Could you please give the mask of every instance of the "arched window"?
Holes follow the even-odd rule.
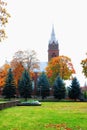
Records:
[[[52,53],[52,57],[56,57],[56,54],[54,53]]]

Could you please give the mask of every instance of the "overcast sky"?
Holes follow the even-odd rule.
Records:
[[[27,50],[27,49],[31,50],[35,50],[37,54],[37,58],[41,61],[48,61],[48,44],[50,39],[52,28],[52,24],[54,24],[54,28],[56,37],[59,43],[60,55],[64,55],[69,57],[70,58],[71,58],[73,64],[76,71],[76,75],[81,85],[84,85],[85,79],[82,73],[80,72],[82,71],[80,63],[82,59],[86,58],[87,46],[87,0],[10,0],[6,0],[8,3],[7,8],[11,15],[11,17],[9,20],[9,24],[7,24],[6,29],[8,37],[8,39],[4,40],[0,46],[0,66],[3,65],[6,59],[10,61],[15,52],[19,50]]]

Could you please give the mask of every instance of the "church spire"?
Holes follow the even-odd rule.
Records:
[[[48,46],[48,61],[52,60],[50,59],[57,56],[59,56],[59,46],[58,42],[55,37],[54,26],[52,26],[52,28],[51,36]]]
[[[52,25],[52,29],[50,42],[51,43],[55,42],[56,43],[55,31],[54,30],[54,25]]]

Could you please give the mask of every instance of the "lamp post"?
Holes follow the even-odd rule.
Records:
[[[41,92],[42,90],[41,91],[42,87],[41,85],[40,88],[40,99],[42,94]]]

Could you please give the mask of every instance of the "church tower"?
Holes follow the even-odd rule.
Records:
[[[56,39],[54,29],[54,25],[52,28],[51,36],[48,46],[48,63],[51,59],[52,58],[58,56],[59,56],[59,45],[57,40]]]

